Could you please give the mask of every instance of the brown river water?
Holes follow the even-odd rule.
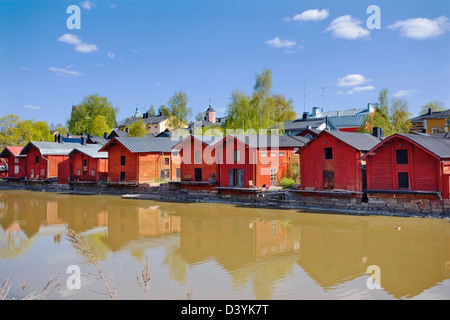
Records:
[[[450,223],[448,219],[330,214],[248,207],[229,204],[160,202],[148,200],[126,199],[115,196],[92,196],[23,191],[0,191],[0,285],[9,277],[9,298],[21,298],[32,292],[39,292],[49,279],[56,277],[61,285],[44,299],[109,299],[104,282],[96,277],[97,269],[84,262],[86,257],[74,248],[65,234],[71,229],[86,239],[90,249],[98,258],[100,267],[117,293],[117,299],[144,299],[144,291],[137,281],[147,256],[151,272],[147,299],[160,300],[204,299],[209,300],[272,299],[277,300],[308,299],[450,299]],[[73,287],[73,275],[78,276],[80,287]],[[72,272],[69,266],[76,266],[80,273]]]

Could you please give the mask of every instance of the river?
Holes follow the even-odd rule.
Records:
[[[185,299],[272,299],[280,300],[303,299],[450,299],[450,224],[448,219],[420,218],[313,213],[297,210],[280,210],[224,204],[159,202],[150,200],[126,199],[117,196],[77,195],[41,192],[0,190],[0,285],[8,278],[8,298],[21,298],[41,290],[48,280],[56,277],[60,284],[46,299],[109,299],[103,280],[96,277],[98,270],[86,261],[86,256],[76,250],[67,237],[67,231],[72,230],[85,239],[98,260],[101,269],[120,299],[180,300]],[[147,293],[137,281],[147,257],[152,276]],[[74,286],[73,276],[78,276],[80,288]],[[71,265],[80,272],[72,272]]]

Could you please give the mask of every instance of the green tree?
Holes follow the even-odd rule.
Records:
[[[433,112],[445,111],[446,110],[443,103],[441,101],[435,100],[433,101],[432,101],[423,106],[421,106],[420,115],[427,114],[430,108]]]
[[[161,110],[163,115],[168,116],[168,123],[171,128],[175,130],[185,127],[188,122],[188,120],[192,113],[191,109],[187,107],[187,102],[188,100],[186,94],[181,91],[179,92],[175,92],[173,96],[169,98],[168,106],[161,106]]]
[[[47,122],[43,121],[38,121],[31,124],[34,130],[33,136],[33,140],[38,141],[54,141],[54,136],[50,133],[50,128]]]
[[[156,114],[155,110],[153,105],[152,104],[148,112],[149,116],[155,116]]]
[[[24,146],[30,141],[52,141],[53,137],[50,135],[49,126],[45,121],[35,122],[32,120],[21,120],[19,116],[12,114],[8,114],[0,119],[0,147],[11,146]]]
[[[408,133],[411,126],[409,119],[411,115],[408,111],[408,104],[406,100],[397,98],[392,99],[391,113],[391,122],[392,130],[396,133]]]
[[[91,94],[93,95],[85,96],[79,106],[74,107],[71,117],[67,123],[69,131],[74,134],[91,133],[90,130],[91,126],[97,115],[101,115],[105,117],[106,124],[110,128],[114,128],[116,125],[116,115],[118,112],[118,108],[113,108],[112,104],[106,97],[100,96],[97,94]]]
[[[110,128],[107,125],[105,116],[101,115],[97,115],[94,119],[94,121],[92,122],[88,132],[93,135],[96,136],[102,137],[103,136],[105,132],[110,132]]]
[[[226,129],[242,129],[246,131],[251,128],[257,131],[261,129],[282,128],[281,124],[285,121],[294,120],[297,116],[293,106],[292,100],[288,100],[283,96],[279,94],[274,94],[271,92],[272,86],[272,72],[268,69],[264,69],[260,74],[256,74],[255,83],[253,90],[252,95],[250,96],[238,90],[233,91],[231,97],[231,101],[227,108],[227,116]]]
[[[145,137],[148,133],[146,129],[146,125],[143,119],[139,119],[128,126],[128,135],[131,137]]]

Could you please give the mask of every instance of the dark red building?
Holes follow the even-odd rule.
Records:
[[[435,137],[416,134],[394,134],[378,144],[361,158],[366,161],[367,173],[367,192],[411,193],[434,192],[440,193],[444,199],[449,199],[450,169],[450,141],[447,139],[442,139]]]
[[[99,152],[100,146],[87,145],[87,146],[74,148],[68,155],[70,158],[70,177],[72,181],[83,181],[98,182],[101,180],[106,180],[108,171],[108,152]]]
[[[0,158],[6,159],[6,164],[8,169],[7,172],[7,177],[11,178],[20,179],[25,177],[26,171],[26,157],[20,154],[23,148],[24,147],[12,146],[6,146],[0,154]]]
[[[301,189],[306,190],[329,190],[338,189],[361,192],[363,191],[363,164],[360,158],[368,151],[376,145],[380,140],[371,134],[324,130],[313,139],[308,142],[299,152],[300,156],[300,177]]]

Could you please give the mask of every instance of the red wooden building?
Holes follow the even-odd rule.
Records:
[[[450,141],[447,139],[442,139],[435,137],[416,134],[394,134],[378,144],[361,158],[366,161],[367,171],[367,193],[384,191],[391,193],[407,193],[436,192],[441,194],[443,198],[449,199],[450,169]]]
[[[101,152],[108,152],[108,183],[136,184],[160,181],[176,180],[180,175],[179,155],[172,155],[172,147],[180,141],[173,141],[167,137],[145,137],[141,138],[135,137],[115,137],[99,150]]]
[[[70,177],[72,181],[83,181],[98,182],[101,180],[106,180],[108,171],[108,152],[99,152],[100,146],[88,146],[74,148],[68,155],[70,158]]]
[[[214,185],[218,184],[218,164],[216,158],[215,150],[213,145],[223,138],[204,136],[198,136],[190,135],[173,147],[174,150],[179,151],[180,163],[180,181],[187,184],[190,183],[193,185],[209,184]]]
[[[70,176],[70,166],[68,154],[76,147],[83,146],[78,143],[65,143],[51,142],[31,141],[22,149],[21,154],[26,156],[26,171],[25,178],[32,180],[40,180],[57,179],[58,183],[68,183]]]
[[[20,179],[25,177],[26,171],[26,157],[20,154],[23,148],[24,147],[12,146],[6,146],[0,154],[0,158],[6,159],[6,164],[8,169],[7,172],[7,177],[16,179]]]
[[[220,187],[240,187],[247,188],[277,185],[282,176],[285,174],[288,167],[295,162],[299,162],[295,153],[307,143],[308,138],[290,136],[262,135],[229,135],[215,145],[216,158],[218,162],[218,178]]]
[[[363,155],[377,144],[380,140],[369,134],[324,130],[315,138],[306,144],[300,151],[300,175],[301,189],[306,190],[327,190],[338,189],[361,192],[363,191],[363,164],[360,159]]]

